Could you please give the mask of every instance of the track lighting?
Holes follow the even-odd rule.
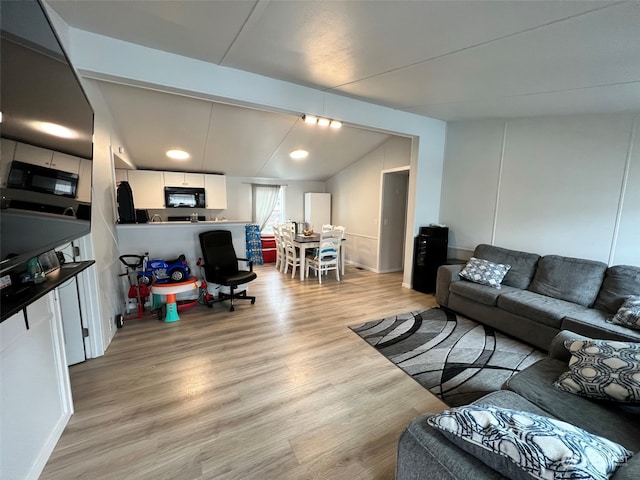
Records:
[[[325,127],[329,126],[332,128],[338,129],[342,127],[342,122],[337,120],[333,120],[326,118],[322,117],[318,117],[311,115],[306,114],[302,116],[303,121],[308,124],[319,125],[317,126]]]

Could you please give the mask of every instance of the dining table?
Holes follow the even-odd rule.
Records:
[[[293,239],[293,244],[299,249],[300,261],[300,280],[304,282],[305,276],[306,250],[309,249],[318,248],[320,244],[320,234],[315,233],[310,235],[296,235]],[[340,265],[341,275],[344,275],[345,253],[344,244],[347,238],[342,238],[340,253]]]

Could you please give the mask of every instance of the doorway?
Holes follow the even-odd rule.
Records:
[[[404,254],[409,182],[409,167],[404,168],[383,171],[381,182],[381,203],[380,234],[378,265],[378,273],[384,273],[404,271]]]

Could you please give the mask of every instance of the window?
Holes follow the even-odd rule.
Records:
[[[269,235],[273,235],[273,226],[286,222],[285,221],[286,216],[285,211],[285,187],[280,186],[280,188],[275,206],[264,227],[261,232],[262,234]]]

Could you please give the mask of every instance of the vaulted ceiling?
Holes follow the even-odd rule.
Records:
[[[612,112],[640,110],[640,2],[630,1],[408,1],[297,1],[265,0],[251,1],[47,0],[48,4],[72,27],[227,67],[247,71],[442,120]],[[198,153],[198,160],[190,168],[204,171],[221,170],[230,175],[290,178],[326,179],[384,142],[389,136],[350,125],[338,131],[311,130],[296,116],[259,111],[106,82],[99,82],[132,160],[140,168],[165,169],[162,151],[153,148],[170,135]],[[303,168],[290,162],[287,155],[292,148],[307,145],[322,161]],[[214,156],[230,159],[221,166],[208,160]]]

